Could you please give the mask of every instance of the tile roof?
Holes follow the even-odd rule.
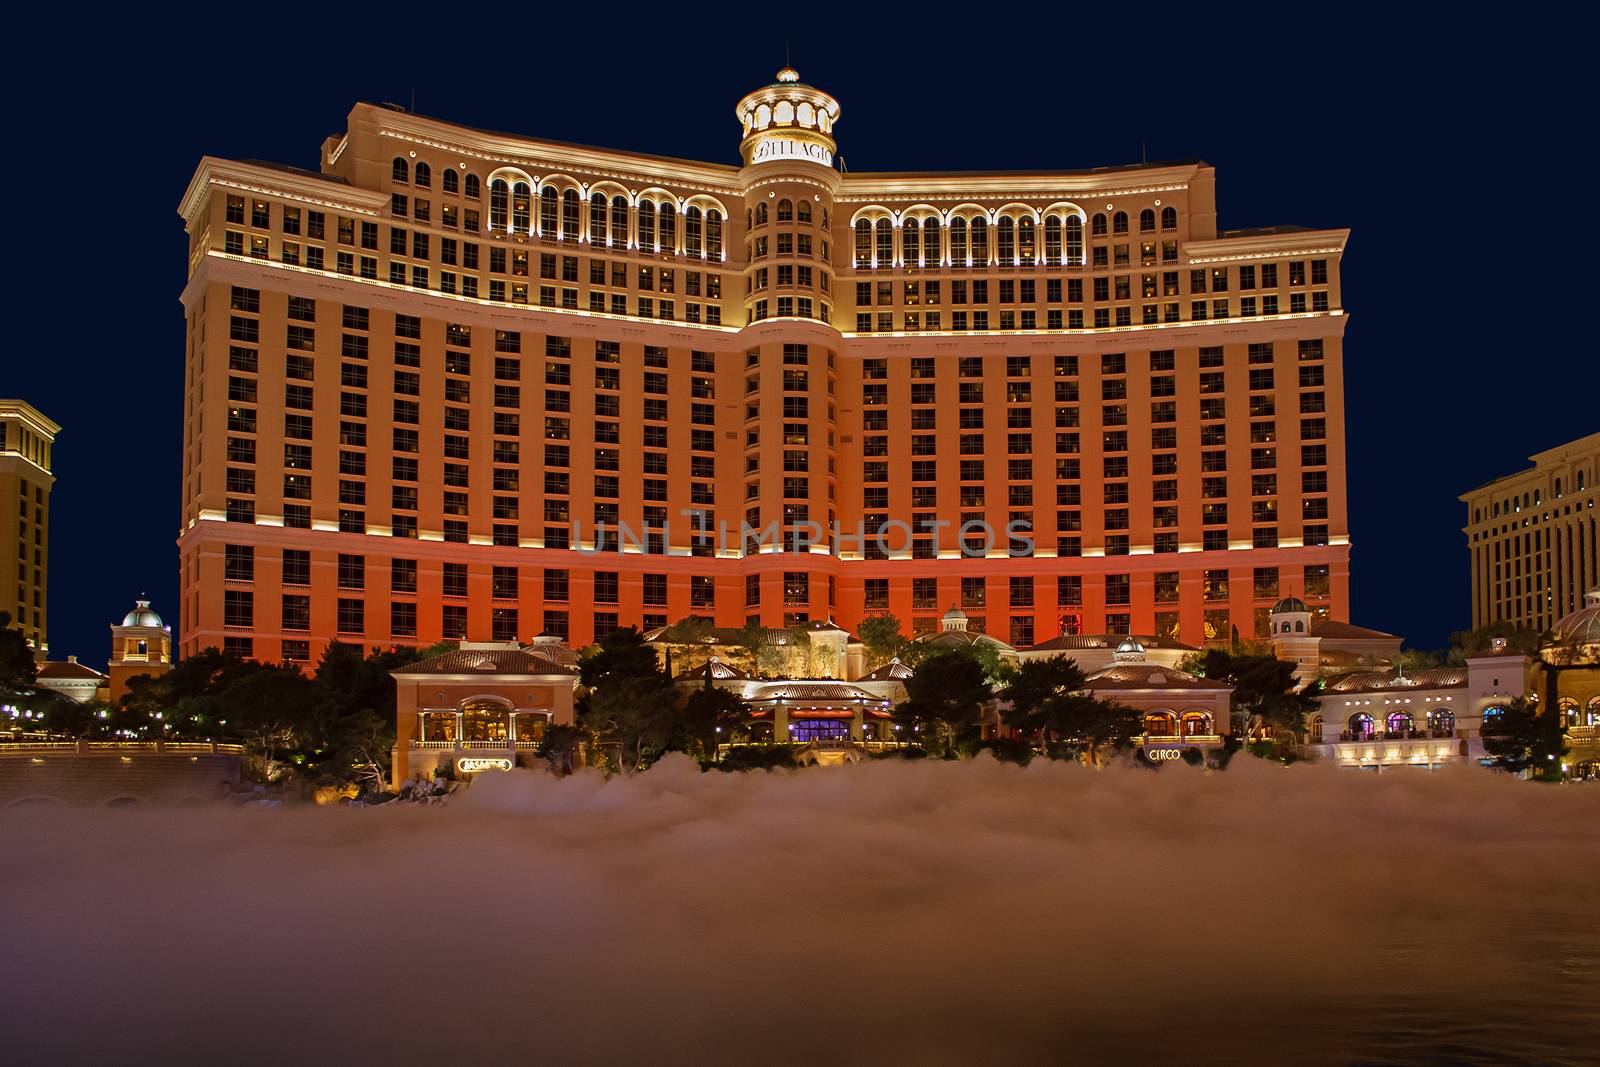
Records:
[[[1447,667],[1417,671],[1401,675],[1395,672],[1366,672],[1349,674],[1327,685],[1324,691],[1330,693],[1356,693],[1427,689],[1464,688],[1468,683],[1467,669],[1459,667]]]
[[[405,666],[390,673],[394,676],[435,675],[466,675],[477,674],[486,676],[505,675],[526,676],[577,675],[576,668],[528,649],[518,648],[485,649],[475,648],[454,650]]]
[[[1104,649],[1113,650],[1130,635],[1119,634],[1100,635],[1060,635],[1047,641],[1030,646],[1024,651],[1060,651]],[[1187,652],[1198,651],[1197,648],[1167,638],[1135,635],[1134,639],[1146,650],[1173,650]]]
[[[1231,691],[1232,686],[1157,664],[1136,663],[1117,663],[1088,675],[1085,687],[1093,691],[1106,690],[1162,690]]]
[[[38,664],[36,674],[38,680],[104,680],[107,676],[81,663],[52,661]]]
[[[1344,639],[1383,639],[1398,640],[1397,635],[1330,619],[1323,619],[1312,624],[1310,631],[1311,635],[1325,638]]]

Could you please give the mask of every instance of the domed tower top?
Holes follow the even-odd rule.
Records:
[[[745,96],[737,105],[736,113],[744,132],[740,150],[746,165],[783,160],[800,160],[831,167],[836,146],[831,133],[840,113],[838,101],[830,95],[802,82],[796,69],[787,66],[777,72],[774,82]]]

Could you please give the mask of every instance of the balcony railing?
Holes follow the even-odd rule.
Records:
[[[1340,733],[1338,741],[1348,743],[1365,743],[1387,741],[1444,739],[1453,739],[1456,735],[1454,728],[1436,728],[1401,730],[1382,730],[1367,732],[1345,730]]]

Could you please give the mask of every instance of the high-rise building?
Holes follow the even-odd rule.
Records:
[[[1599,431],[1529,457],[1534,467],[1501,477],[1458,497],[1467,507],[1466,533],[1471,562],[1472,627],[1503,623],[1540,631],[1551,630],[1558,621],[1583,607],[1585,594],[1600,585],[1600,549],[1597,545],[1596,501],[1600,498],[1600,435]]]
[[[723,626],[829,620],[852,629],[865,616],[889,610],[923,633],[958,604],[972,626],[1023,648],[1061,633],[1141,633],[1199,643],[1265,633],[1271,605],[1292,593],[1319,619],[1349,617],[1339,264],[1348,230],[1217,230],[1213,167],[1198,161],[1054,172],[863,173],[834,166],[839,102],[788,70],[739,101],[740,165],[704,163],[492,133],[364,103],[322,148],[320,171],[203,158],[180,206],[189,237],[180,652],[218,644],[265,659],[307,660],[332,638],[371,643],[525,639],[543,631],[581,645],[622,624],[650,627],[696,614]]]
[[[11,531],[15,531],[15,552],[4,551],[0,564],[0,610],[8,614],[41,656],[48,650],[47,633],[48,549],[50,495],[54,482],[51,456],[54,438],[62,428],[24,400],[0,399],[0,528],[9,542]]]

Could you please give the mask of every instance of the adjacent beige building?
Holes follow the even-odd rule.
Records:
[[[47,649],[47,616],[49,500],[54,481],[51,457],[54,438],[62,428],[26,401],[0,398],[0,539],[15,546],[0,552],[0,611],[9,614],[42,658]]]
[[[1600,496],[1600,431],[1532,456],[1533,468],[1496,479],[1459,497],[1467,509],[1466,532],[1471,562],[1472,628],[1503,622],[1538,631],[1550,631],[1560,619],[1584,607],[1584,593],[1600,584],[1600,549],[1597,545],[1596,501]]]

